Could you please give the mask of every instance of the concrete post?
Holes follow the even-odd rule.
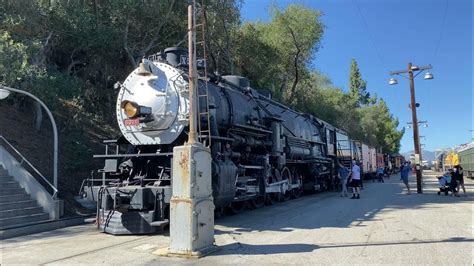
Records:
[[[173,151],[172,197],[170,201],[170,247],[167,255],[174,255],[190,257],[201,257],[215,250],[214,241],[214,206],[212,194],[211,173],[211,157],[209,148],[205,147],[200,143],[190,144],[188,143],[183,146],[176,146]]]

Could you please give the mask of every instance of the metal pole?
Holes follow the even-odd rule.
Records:
[[[58,189],[58,137],[57,126],[54,118],[51,112],[48,108],[39,98],[32,94],[28,92],[0,85],[0,89],[11,91],[26,95],[32,98],[36,101],[40,103],[40,104],[45,110],[48,115],[52,125],[54,142],[53,151],[53,184],[56,189]]]
[[[195,13],[194,15],[195,2],[194,0],[190,0],[188,7],[188,36],[189,70],[189,108],[190,106],[189,115],[189,130],[188,143],[193,144],[197,142],[196,131],[197,131],[196,116],[197,112],[196,107],[197,106],[196,99],[196,84],[197,80],[196,73],[197,72],[195,60],[196,56],[195,29]]]
[[[414,140],[415,160],[415,168],[417,184],[417,193],[423,193],[422,188],[422,176],[420,164],[420,157],[421,159],[420,153],[419,134],[417,117],[416,108],[415,94],[414,83],[414,79],[412,67],[412,63],[408,63],[408,71],[410,84],[411,104],[412,115],[413,131]]]

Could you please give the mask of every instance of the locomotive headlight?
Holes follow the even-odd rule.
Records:
[[[126,115],[130,118],[135,118],[139,113],[139,108],[138,104],[137,104],[133,102],[128,101],[124,101],[123,103],[122,101],[122,108],[123,108]]]
[[[152,111],[151,107],[142,106],[137,104],[137,103],[129,101],[123,101],[121,105],[124,110],[125,113],[128,118],[144,117],[150,115],[151,115]]]

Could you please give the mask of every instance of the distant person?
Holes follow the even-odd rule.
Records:
[[[353,197],[352,195],[351,199],[360,199],[360,188],[361,182],[360,167],[357,165],[355,160],[352,161],[351,180],[351,184],[353,192]]]
[[[401,174],[401,179],[406,186],[406,187],[408,191],[408,195],[412,194],[411,193],[408,180],[409,172],[410,174],[411,169],[410,165],[407,163],[405,163],[402,168],[401,166],[400,176]]]
[[[459,193],[461,186],[463,190],[463,195],[466,196],[466,191],[464,186],[464,182],[463,169],[460,165],[456,165],[454,168],[454,179],[456,180],[457,184],[457,185],[456,189]]]
[[[338,174],[341,186],[342,186],[341,197],[346,197],[348,196],[347,187],[347,182],[349,177],[350,171],[348,168],[339,162],[338,163],[339,168],[338,170]]]
[[[384,174],[385,170],[384,167],[379,167],[378,169],[377,167],[377,172],[378,182],[384,183]]]

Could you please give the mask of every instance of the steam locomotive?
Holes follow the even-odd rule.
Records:
[[[227,213],[237,213],[247,208],[259,208],[277,201],[283,201],[299,197],[305,192],[329,190],[334,184],[335,170],[338,161],[348,165],[352,159],[359,160],[360,152],[354,141],[350,140],[347,133],[311,115],[300,112],[271,99],[269,94],[252,88],[246,78],[238,76],[213,76],[198,78],[198,115],[200,140],[210,147],[212,159],[212,179],[213,197],[217,216]],[[187,51],[181,48],[173,47],[143,60],[139,67],[132,72],[122,84],[116,84],[119,90],[116,108],[116,117],[122,135],[118,140],[105,140],[105,154],[93,156],[105,160],[104,168],[97,171],[102,175],[85,179],[81,191],[81,197],[97,203],[97,222],[101,229],[110,234],[134,234],[151,233],[168,224],[172,176],[172,152],[174,146],[181,145],[186,141],[189,124],[189,93],[187,67]]]

